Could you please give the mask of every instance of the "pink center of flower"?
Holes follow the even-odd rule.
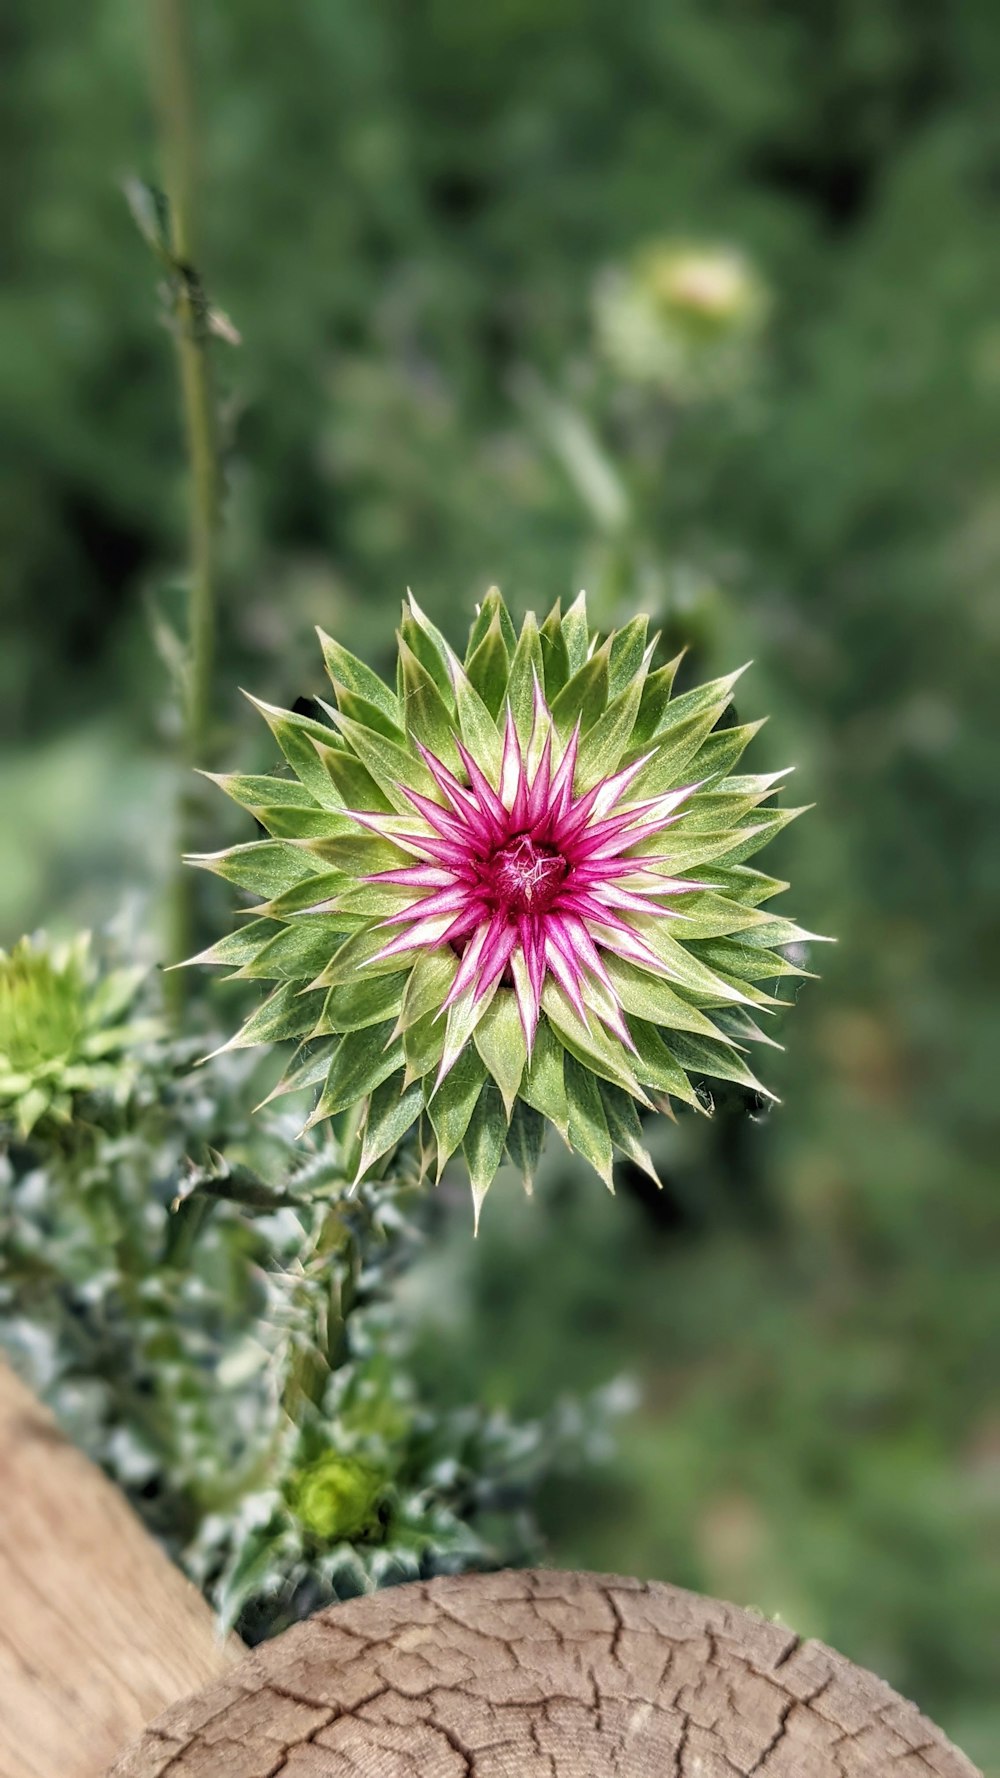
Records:
[[[497,908],[516,914],[544,914],[550,909],[558,896],[568,870],[568,863],[555,847],[537,842],[527,834],[519,834],[496,850],[482,869],[484,887]]]

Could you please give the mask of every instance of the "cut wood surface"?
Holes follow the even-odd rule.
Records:
[[[825,1647],[735,1607],[666,1586],[610,1577],[538,1571],[446,1579],[405,1586],[326,1610],[260,1648],[225,1678],[167,1712],[116,1765],[108,1778],[433,1778],[977,1778],[974,1768],[919,1711],[879,1680]]]
[[[0,1778],[100,1778],[121,1746],[160,1710],[230,1667],[244,1652],[241,1644],[220,1645],[207,1605],[150,1538],[118,1490],[62,1436],[50,1415],[0,1360]]]

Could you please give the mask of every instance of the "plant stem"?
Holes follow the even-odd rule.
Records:
[[[177,268],[174,315],[189,468],[190,583],[188,621],[189,659],[183,763],[186,775],[206,759],[211,720],[215,613],[216,550],[219,507],[219,476],[215,411],[204,300],[196,268],[198,264],[195,211],[195,135],[189,27],[186,0],[152,0],[154,81],[163,149],[165,190],[169,201],[172,257]],[[175,874],[170,905],[170,952],[175,961],[190,953],[193,921],[193,875],[182,865]],[[182,850],[190,845],[193,797],[188,780],[181,794],[180,818]],[[184,992],[183,971],[166,977],[175,999]]]

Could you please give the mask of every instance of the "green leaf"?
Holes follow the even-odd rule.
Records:
[[[317,751],[317,745],[328,746],[335,742],[335,732],[325,725],[305,716],[288,712],[246,694],[253,705],[264,717],[284,757],[303,784],[321,806],[331,808],[339,807],[339,801]]]
[[[673,684],[683,657],[682,653],[655,671],[646,678],[632,742],[641,751],[658,729],[667,709]]]
[[[487,706],[472,684],[457,657],[452,656],[450,661],[459,726],[465,745],[495,787],[499,784],[502,755],[502,745],[500,732]]]
[[[631,1059],[621,1042],[608,1036],[595,1018],[588,1026],[581,1021],[561,990],[549,979],[543,989],[542,1004],[551,1024],[566,1050],[587,1068],[641,1098],[642,1091],[633,1069]]]
[[[590,728],[580,746],[574,785],[578,792],[588,790],[602,778],[614,774],[630,742],[640,702],[645,674],[640,663],[631,683],[606,709],[599,722]]]
[[[519,1089],[527,1059],[526,1043],[514,993],[507,989],[501,989],[495,995],[474,1033],[476,1047],[489,1072],[499,1086],[509,1118]]]
[[[289,806],[294,808],[316,810],[320,806],[298,778],[256,774],[220,773],[203,772],[199,774],[209,780],[240,806],[252,812],[261,807]],[[334,812],[332,819],[338,818]]]
[[[206,869],[237,887],[270,899],[316,874],[308,858],[295,846],[282,841],[266,840],[238,845],[221,852],[191,856],[187,861],[199,868]]]
[[[439,1180],[446,1162],[462,1142],[486,1076],[485,1067],[474,1048],[470,1045],[461,1055],[430,1101],[428,1111],[437,1146],[437,1176]]]
[[[690,1030],[705,1036],[713,1036],[715,1028],[705,1014],[682,998],[661,978],[647,973],[610,953],[604,953],[604,963],[617,995],[625,1012],[658,1024]]]
[[[405,735],[399,723],[385,713],[381,707],[355,692],[350,690],[334,680],[337,709],[349,718],[399,744],[404,743]],[[398,701],[393,699],[398,709]]]
[[[346,1034],[336,1048],[320,1099],[309,1121],[310,1126],[355,1105],[401,1067],[404,1059],[401,1042],[392,1042],[393,1020]]]
[[[393,974],[355,974],[350,980],[329,989],[317,1030],[317,1035],[348,1032],[381,1022],[395,1016],[403,996],[406,977],[398,968]]]
[[[589,731],[604,713],[608,695],[608,669],[610,642],[606,643],[576,671],[551,705],[553,721],[561,735],[568,735],[579,717],[583,733]]]
[[[302,993],[294,982],[283,984],[250,1015],[225,1048],[243,1048],[263,1044],[301,1038],[311,1033],[321,1012],[324,997],[321,992]]]
[[[639,1019],[632,1019],[630,1026],[637,1050],[636,1071],[646,1085],[677,1098],[696,1109],[703,1110],[702,1104],[686,1075],[654,1026]]]
[[[318,808],[296,808],[283,805],[257,807],[252,812],[254,817],[272,837],[299,840],[332,836],[342,831],[345,817],[336,811],[325,811]]]
[[[495,615],[493,621],[475,650],[468,659],[466,669],[470,683],[480,696],[491,716],[495,719],[502,706],[509,678],[510,660],[499,616]]]
[[[613,699],[628,687],[640,670],[646,653],[648,621],[647,616],[639,615],[612,636],[609,666],[609,695]]]
[[[746,670],[749,663],[745,663],[741,667],[714,680],[705,682],[676,698],[672,698],[666,706],[658,733],[667,734],[686,723],[691,717],[701,715],[713,710],[721,714],[731,702],[733,690],[737,682]]]
[[[570,676],[570,667],[568,651],[562,625],[561,602],[557,601],[548,614],[539,631],[544,672],[543,685],[547,702],[550,707],[554,699],[566,684]]]
[[[483,1200],[503,1157],[509,1123],[498,1088],[488,1079],[481,1090],[463,1140],[463,1150],[470,1173],[475,1211],[475,1225],[477,1232]]]
[[[719,780],[726,777],[742,756],[749,744],[766,724],[766,717],[743,725],[736,724],[710,733],[702,745],[693,763],[693,775],[700,781],[706,781],[713,785]]]
[[[525,618],[511,663],[507,697],[522,746],[526,748],[530,739],[534,717],[534,686],[536,679],[540,687],[544,684],[544,672],[541,645],[535,613],[529,612]]]
[[[340,871],[321,871],[304,878],[263,905],[259,912],[273,918],[285,920],[288,916],[318,907],[331,900],[348,886],[352,878]]]
[[[424,1102],[422,1084],[418,1081],[406,1085],[403,1071],[398,1071],[381,1083],[371,1094],[363,1135],[362,1149],[355,1183],[361,1180],[373,1164],[402,1140],[421,1112]]]
[[[722,1000],[738,999],[738,995],[725,992],[724,986],[703,959],[705,953],[691,949],[679,942],[663,918],[636,916],[633,922],[634,930],[664,965],[674,987],[681,986],[700,996],[712,997],[718,994]]]
[[[458,969],[458,958],[450,948],[418,951],[404,994],[397,1027],[401,1033],[427,1013],[442,1008]]]
[[[565,1049],[546,1020],[542,1019],[538,1024],[531,1061],[523,1076],[520,1088],[520,1097],[549,1120],[567,1142],[569,1134],[569,1113],[564,1081]]]
[[[562,636],[566,649],[568,665],[568,674],[570,678],[581,669],[588,657],[590,640],[587,617],[585,594],[581,592],[561,621]]]
[[[408,1078],[420,1078],[436,1070],[443,1054],[446,1035],[446,1020],[440,1016],[439,1008],[427,1012],[423,1016],[407,1026],[403,1035],[403,1042]]]
[[[427,670],[447,700],[452,696],[451,675],[451,662],[452,652],[444,636],[417,604],[411,591],[403,607],[401,634]]]
[[[499,623],[502,636],[508,654],[512,654],[516,645],[516,631],[499,588],[492,586],[478,608],[476,619],[471,628],[466,654],[466,667],[496,619]]]
[[[787,959],[765,948],[731,939],[717,939],[696,942],[695,951],[700,961],[710,969],[738,979],[743,983],[749,983],[785,977],[807,978],[811,973]]]
[[[384,812],[398,810],[397,803],[389,799],[372,775],[355,755],[344,748],[318,745],[315,753],[328,778],[328,790],[338,798],[338,807],[365,812]]]
[[[565,1078],[569,1112],[569,1131],[571,1144],[595,1168],[610,1190],[614,1191],[613,1170],[613,1149],[597,1080],[589,1068],[583,1067],[571,1054],[566,1055]]]
[[[787,774],[783,771],[768,774],[746,775],[717,781],[713,789],[700,789],[685,808],[685,831],[719,831],[726,827],[737,829],[745,817],[752,813],[774,794]],[[692,774],[698,766],[692,765]]]
[[[622,1090],[601,1080],[599,1088],[609,1134],[614,1145],[634,1164],[647,1174],[658,1186],[662,1185],[651,1157],[642,1140],[642,1127],[634,1100]]]
[[[378,835],[360,830],[355,823],[348,823],[349,831],[310,842],[307,848],[309,854],[332,866],[343,880],[342,886],[346,888],[349,880],[412,864],[413,860],[409,854],[389,840]]]
[[[220,940],[206,950],[189,960],[191,964],[237,968],[254,958],[264,944],[282,930],[281,922],[261,917],[239,927],[236,931]]]
[[[401,668],[403,693],[403,711],[407,735],[420,742],[455,773],[463,770],[454,737],[454,718],[434,680],[401,635],[399,642],[399,656]]]
[[[354,934],[345,941],[322,973],[317,985],[334,986],[351,981],[361,968],[370,976],[397,973],[402,965],[399,954],[373,961],[388,941],[385,929],[368,927]]]
[[[297,982],[301,985],[309,983],[324,969],[343,941],[343,927],[334,916],[314,915],[285,926],[260,948],[254,958],[247,960],[238,973],[242,979],[275,979]]]
[[[685,944],[692,940],[724,936],[760,925],[767,920],[767,915],[714,891],[700,891],[684,894],[677,898],[677,909],[681,917],[673,923],[673,932],[677,939]]]
[[[770,876],[750,866],[739,865],[711,872],[717,880],[714,885],[728,895],[750,906],[757,906],[788,889],[789,885],[786,881]]]
[[[508,1156],[521,1173],[525,1189],[530,1195],[533,1185],[535,1172],[544,1146],[546,1120],[540,1112],[519,1097],[513,1108],[506,1144]]]
[[[435,799],[439,797],[435,783],[423,761],[395,743],[341,716],[339,720],[340,729],[348,743],[389,800],[390,805],[402,813],[412,813],[412,807],[400,786],[405,785]]]
[[[397,730],[402,727],[397,701],[392,692],[377,673],[318,627],[318,634],[328,674],[335,686],[339,685],[376,706]]]
[[[636,800],[661,795],[677,787],[684,781],[696,782],[693,763],[703,742],[724,710],[722,703],[703,711],[694,713],[677,725],[672,724],[649,745],[657,747],[654,756],[635,779],[629,792]]]
[[[777,1097],[761,1084],[743,1059],[732,1046],[723,1039],[715,1042],[672,1030],[666,1040],[668,1048],[681,1067],[689,1074],[705,1075],[738,1083],[773,1100]]]

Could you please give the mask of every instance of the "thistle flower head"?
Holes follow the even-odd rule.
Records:
[[[605,353],[619,374],[632,381],[658,385],[674,399],[691,400],[734,392],[745,382],[769,306],[767,292],[756,270],[744,254],[734,248],[665,240],[643,247],[628,266],[611,268],[598,281],[594,295],[598,335]]]
[[[131,1086],[134,1071],[129,1049],[147,1027],[137,1027],[130,1015],[142,972],[120,970],[100,977],[91,959],[89,935],[83,934],[64,944],[54,944],[42,937],[21,939],[9,954],[0,950],[0,1125],[10,1124],[25,1138],[44,1118],[67,1122],[79,1098],[99,1094],[121,1100]]]
[[[763,1092],[744,1059],[748,1042],[767,1041],[753,1014],[775,1004],[760,982],[800,971],[784,952],[809,936],[762,906],[783,886],[745,861],[794,815],[771,801],[782,773],[748,778],[733,771],[757,725],[722,727],[737,673],[674,697],[675,661],[657,667],[642,618],[602,642],[590,633],[583,595],[564,616],[557,605],[540,627],[530,614],[518,635],[496,591],[480,607],[463,661],[411,598],[404,610],[395,691],[333,639],[321,637],[336,702],[324,707],[328,724],[261,705],[293,776],[218,778],[221,787],[252,812],[273,837],[196,860],[262,897],[251,922],[200,959],[279,984],[232,1042],[296,1038],[301,1048],[285,1085],[319,1087],[313,1122],[364,1101],[359,1177],[408,1136],[438,1168],[461,1146],[479,1203],[505,1153],[531,1181],[547,1121],[610,1182],[615,1149],[650,1169],[636,1107],[706,1106],[701,1077],[718,1076]]]

